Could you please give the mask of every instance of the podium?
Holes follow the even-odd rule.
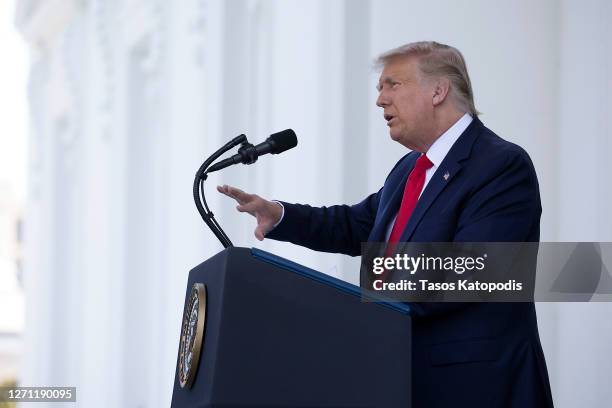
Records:
[[[194,268],[189,274],[171,407],[409,407],[411,394],[411,323],[409,306],[401,303],[363,301],[358,287],[258,249],[232,248],[226,249]]]

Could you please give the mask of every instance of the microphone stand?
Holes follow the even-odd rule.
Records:
[[[249,146],[250,144],[243,133],[230,141],[210,156],[200,167],[196,173],[193,186],[193,196],[196,207],[203,220],[217,238],[222,244],[224,248],[233,247],[232,243],[214,217],[214,215],[210,210],[207,205],[204,193],[204,181],[208,178],[207,170],[213,162],[223,154],[237,145],[242,144],[241,149]]]

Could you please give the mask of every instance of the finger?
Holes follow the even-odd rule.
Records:
[[[252,195],[245,192],[237,188],[229,186],[227,186],[230,195],[237,200],[240,204],[244,204],[244,203],[249,201],[252,199]]]
[[[216,189],[220,192],[230,197],[235,199],[239,204],[243,204],[251,199],[251,195],[237,188],[227,185],[219,186]]]
[[[230,197],[234,198],[231,191],[231,186],[227,185],[218,185],[217,188],[217,190],[221,193]]]
[[[236,208],[239,212],[247,212],[253,215],[255,213],[256,209],[256,204],[252,202],[249,202],[249,203],[237,205]]]
[[[222,186],[218,185],[217,187],[217,191],[231,198],[235,198],[231,196],[229,192],[227,184]]]
[[[255,230],[255,236],[259,241],[263,241],[263,240],[265,236],[263,229],[261,226],[258,226]]]

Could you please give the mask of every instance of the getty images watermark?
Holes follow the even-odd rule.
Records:
[[[607,301],[612,301],[612,279],[609,266],[612,262],[612,243],[537,243],[401,243],[395,248],[388,248],[386,243],[363,243],[362,248],[362,259],[360,284],[366,300],[375,300],[381,298],[407,302],[456,302]]]

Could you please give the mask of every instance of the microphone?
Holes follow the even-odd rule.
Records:
[[[297,144],[297,138],[295,132],[291,129],[287,129],[271,135],[263,142],[255,146],[249,143],[244,143],[240,148],[236,154],[215,164],[208,168],[207,173],[214,172],[238,163],[251,164],[257,161],[258,157],[270,153],[275,154],[279,154],[296,146]]]

